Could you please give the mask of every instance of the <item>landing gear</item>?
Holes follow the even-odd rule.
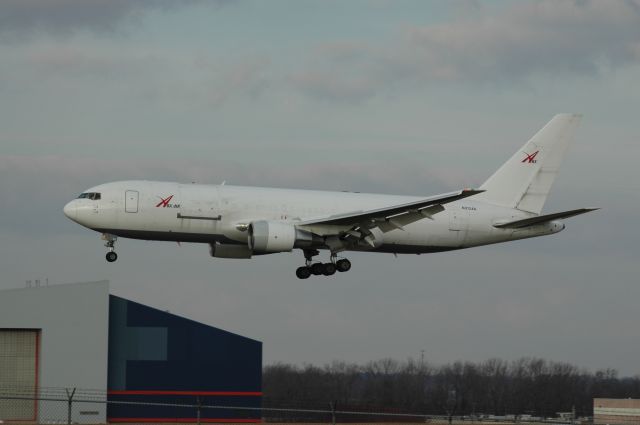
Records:
[[[296,269],[296,276],[300,279],[306,279],[310,277],[311,273],[311,271],[309,267],[303,266]]]
[[[331,263],[326,263],[322,264],[323,268],[323,273],[325,276],[329,276],[335,274],[336,270],[336,266],[334,263],[330,262]]]
[[[309,267],[312,274],[315,275],[322,275],[324,272],[324,265],[321,263],[314,263]]]
[[[346,259],[341,259],[337,261],[335,265],[336,265],[337,271],[342,272],[346,272],[350,270],[351,268],[351,263],[348,259],[344,258]]]
[[[331,256],[331,261],[327,263],[321,263],[319,262],[313,263],[313,257],[319,254],[319,250],[303,250],[305,258],[305,265],[296,269],[296,276],[300,279],[306,279],[313,275],[318,275],[330,276],[336,273],[336,271],[343,272],[350,270],[351,266],[351,262],[346,259],[341,259],[336,261],[336,254],[332,253]]]
[[[108,251],[105,257],[107,261],[111,263],[116,261],[118,257],[115,251],[114,250],[114,245],[117,238],[116,236],[105,233],[102,235],[102,239],[106,241],[105,243],[105,247],[107,247]]]

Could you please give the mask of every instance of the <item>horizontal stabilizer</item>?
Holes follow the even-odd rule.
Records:
[[[494,224],[494,227],[499,228],[522,228],[548,222],[554,220],[563,219],[594,211],[600,208],[583,208],[579,209],[549,214],[537,216],[525,219],[518,220],[505,223]]]

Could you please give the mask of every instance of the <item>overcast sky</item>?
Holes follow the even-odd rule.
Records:
[[[411,0],[283,1],[7,0],[0,3],[0,288],[14,288],[38,278],[54,283],[109,279],[114,294],[264,341],[264,362],[326,363],[336,359],[361,363],[389,356],[401,360],[421,354],[436,365],[450,361],[537,356],[590,368],[616,367],[623,375],[640,374],[640,267],[639,263],[640,153],[640,1],[455,2]],[[303,261],[299,252],[239,260],[211,259],[206,245],[118,240],[119,261],[108,265],[99,235],[68,220],[61,212],[65,203],[90,186],[109,181],[136,178],[168,180],[426,195],[478,185],[557,112],[583,112],[584,118],[545,210],[551,212],[583,207],[603,207],[600,211],[568,220],[566,231],[553,236],[449,253],[394,258],[388,254],[351,254],[351,273],[299,281],[293,271]]]

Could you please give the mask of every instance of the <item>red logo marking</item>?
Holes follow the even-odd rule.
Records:
[[[536,159],[535,159],[539,152],[539,150],[531,154],[524,152],[526,156],[521,162],[524,163],[535,163],[537,162]]]
[[[155,206],[157,207],[161,207],[166,208],[173,197],[175,195],[170,195],[169,197],[165,198],[160,197],[161,201]]]

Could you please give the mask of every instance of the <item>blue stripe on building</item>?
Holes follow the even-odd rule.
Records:
[[[166,418],[196,419],[197,409],[190,407],[145,405],[141,403],[161,403],[201,405],[260,407],[262,352],[263,343],[118,297],[111,295],[109,313],[109,365],[108,372],[109,404],[106,417],[114,421],[125,418]],[[260,410],[203,408],[200,412],[201,419],[259,420]],[[117,404],[118,401],[137,402],[142,404]]]

